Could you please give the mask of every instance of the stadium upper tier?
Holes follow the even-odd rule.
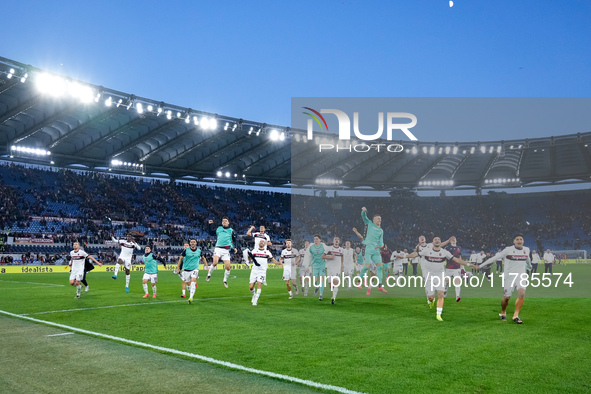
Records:
[[[0,57],[0,149],[4,149],[4,158],[18,157],[22,160],[62,166],[83,165],[93,170],[143,174],[165,174],[174,178],[190,177],[201,180],[253,183],[262,182],[273,186],[298,185],[331,186],[340,181],[339,187],[371,187],[379,190],[402,189],[501,188],[535,185],[546,183],[589,182],[591,173],[591,132],[525,140],[447,143],[397,141],[405,147],[401,153],[365,152],[343,154],[334,150],[319,152],[318,143],[335,144],[335,135],[318,133],[314,140],[308,141],[304,131],[185,108],[50,74],[39,69]]]
[[[206,230],[208,218],[220,221],[223,216],[229,216],[233,229],[245,235],[250,225],[265,225],[274,242],[292,238],[299,248],[305,239],[312,240],[313,234],[320,234],[328,244],[334,235],[358,243],[351,229],[355,227],[364,231],[359,209],[365,205],[371,214],[381,214],[384,238],[391,248],[398,246],[410,249],[415,246],[419,235],[448,237],[454,234],[464,249],[495,250],[510,243],[512,235],[517,232],[524,233],[527,245],[533,248],[570,249],[591,249],[591,191],[587,190],[546,193],[516,194],[494,193],[482,196],[434,197],[344,197],[330,198],[201,186],[178,182],[166,182],[90,172],[83,173],[65,170],[48,171],[10,164],[0,166],[0,229],[14,237],[50,237],[59,243],[78,240],[98,245],[110,239],[112,232],[120,238],[130,231],[143,235],[140,242],[159,241],[168,246],[180,245],[190,237],[206,240],[211,238]]]

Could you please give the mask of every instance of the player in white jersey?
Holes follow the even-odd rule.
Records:
[[[393,252],[391,256],[391,260],[393,263],[393,276],[396,278],[401,275],[402,275],[403,271],[403,263],[408,260],[406,258],[407,253],[403,252],[400,248]]]
[[[258,300],[261,293],[261,285],[265,280],[267,269],[267,265],[269,260],[276,264],[280,264],[273,258],[272,254],[269,250],[265,249],[265,241],[260,239],[259,247],[251,252],[249,250],[249,255],[254,265],[251,271],[249,282],[249,289],[253,296],[251,301],[253,306],[258,305]],[[257,288],[255,292],[255,282],[257,284]]]
[[[309,253],[310,242],[305,240],[304,246],[305,247],[299,250],[299,265],[300,265],[299,269],[299,273],[300,281],[304,295],[304,296],[308,296],[309,282],[305,280],[305,277],[310,275],[311,264],[312,258],[310,251]],[[296,293],[297,295],[297,288]]]
[[[340,237],[333,237],[333,245],[326,247],[326,252],[322,255],[322,259],[326,260],[326,266],[327,276],[331,284],[333,295],[332,294],[331,304],[335,304],[336,297],[338,293],[338,282],[340,275],[343,270],[343,249],[340,245]]]
[[[349,277],[349,285],[347,290],[351,290],[352,284],[351,284],[355,269],[355,250],[351,248],[351,244],[350,240],[345,242],[345,247],[343,250],[343,269],[344,277]]]
[[[100,266],[102,266],[102,264],[91,256],[88,255],[85,251],[80,249],[80,242],[74,242],[73,249],[70,253],[70,261],[69,265],[71,269],[69,280],[70,285],[76,286],[76,294],[75,298],[80,298],[82,286],[81,281],[84,276],[85,262],[87,257],[93,261]]]
[[[430,262],[423,259],[419,259],[419,265],[420,263],[423,278],[425,281],[431,270],[432,266]],[[421,235],[419,238],[419,244],[416,246],[415,251],[417,254],[427,248],[432,248],[433,244],[431,243],[427,243],[425,236]],[[429,301],[429,295],[426,290],[427,303],[430,308],[432,307],[432,301]],[[444,247],[450,242],[451,238],[446,241],[441,243],[440,247]]]
[[[126,240],[117,239],[112,235],[112,240],[120,245],[121,251],[118,257],[117,262],[115,266],[114,272],[113,279],[117,279],[117,275],[121,264],[123,264],[125,269],[126,275],[126,280],[125,291],[129,294],[130,273],[132,256],[135,248],[141,251],[141,248],[134,240],[133,236],[129,233]]]
[[[286,241],[286,248],[282,251],[279,262],[284,266],[283,275],[283,280],[286,281],[286,285],[289,295],[289,299],[293,299],[292,286],[291,288],[292,270],[295,272],[294,268],[299,257],[297,250],[292,248],[292,242],[289,238]]]
[[[431,308],[434,300],[435,292],[437,293],[437,315],[436,317],[438,321],[443,321],[441,316],[444,302],[445,281],[444,279],[446,260],[452,260],[461,265],[471,265],[459,257],[455,257],[448,251],[441,248],[442,243],[440,237],[434,237],[431,247],[424,247],[421,251],[412,253],[408,257],[413,258],[417,255],[421,257],[421,267],[428,266],[428,271],[426,276],[425,287],[429,302],[429,307]]]
[[[502,311],[499,315],[502,321],[506,321],[506,310],[513,291],[517,289],[518,293],[518,297],[515,303],[515,309],[513,317],[513,321],[518,324],[523,323],[519,316],[519,312],[523,305],[528,279],[527,270],[531,269],[530,252],[529,248],[524,246],[523,234],[516,234],[513,238],[513,246],[509,246],[484,262],[478,266],[479,269],[493,263],[499,258],[504,258],[505,264],[503,275],[504,285],[504,295],[501,303]]]
[[[257,233],[256,228],[253,224],[246,233],[247,237],[253,237],[253,246],[252,250],[256,250],[261,240],[265,240],[265,250],[267,250],[269,245],[271,247],[271,241],[269,236],[266,232],[265,226],[260,226]],[[243,262],[250,267],[249,258],[249,249],[245,248],[243,251]]]

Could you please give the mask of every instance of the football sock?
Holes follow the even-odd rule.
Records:
[[[152,286],[153,292],[154,296],[155,295],[157,291],[157,289],[156,285],[154,285]]]
[[[336,295],[337,297],[339,287],[337,286],[335,286],[332,292],[333,294],[332,298],[335,299],[336,299]]]
[[[76,286],[77,295],[80,295],[81,293],[82,286],[80,285],[78,286]]]
[[[191,282],[190,287],[190,298],[192,299],[195,293],[196,286],[196,282]]]
[[[291,297],[293,295],[292,291],[290,291],[288,292]]]
[[[377,275],[379,280],[379,284],[380,288],[382,285],[383,277],[384,269],[383,271],[383,266],[378,266],[377,269]]]
[[[227,280],[230,275],[230,270],[226,270],[224,274],[224,282],[227,282]]]
[[[146,282],[145,284],[144,282],[143,287],[145,294],[148,294],[148,286]]]
[[[443,310],[442,306],[441,308],[437,307],[439,308],[436,308],[438,316],[439,315],[443,314],[442,313],[442,308]]]
[[[126,287],[129,287],[130,279],[130,274],[128,275],[126,275]]]
[[[184,295],[186,294],[186,290],[184,288],[182,291],[183,296]]]
[[[114,272],[114,276],[117,276],[118,270],[119,272],[120,264],[118,263],[115,264]]]

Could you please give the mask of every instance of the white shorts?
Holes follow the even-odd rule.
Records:
[[[429,271],[429,275],[428,280],[426,277],[425,286],[426,294],[430,296],[430,295],[434,295],[436,291],[445,291],[445,282],[442,278],[444,275],[444,271],[440,270],[433,270]]]
[[[266,279],[266,271],[267,270],[256,267],[251,270],[250,276],[249,283],[256,283],[254,282],[264,283]]]
[[[216,247],[214,250],[214,256],[218,256],[222,261],[229,261],[231,260],[230,256],[229,249],[220,248]]]
[[[143,278],[143,280],[150,280],[150,282],[154,284],[158,282],[157,274],[154,274],[144,273]]]
[[[125,268],[129,270],[131,267],[131,256],[124,258],[123,259],[120,255],[118,258],[118,261],[120,258],[123,262]]]
[[[393,274],[399,274],[403,272],[403,267],[402,263],[396,263],[394,264],[393,265]]]
[[[356,268],[357,273],[360,273],[363,268],[363,264],[358,264],[357,263]]]
[[[82,267],[72,268],[70,275],[69,280],[81,281],[83,279],[84,273],[84,265],[80,266]]]
[[[182,271],[183,280],[186,282],[191,282],[193,278],[198,279],[198,269],[194,269],[196,270],[189,270],[191,271],[185,270]]]
[[[342,271],[341,270],[341,266],[340,262],[335,264],[336,263],[328,262],[326,265],[326,275],[329,276],[338,276],[340,277]]]
[[[297,272],[297,268],[298,268],[294,263],[291,267],[291,279],[296,279],[298,277]]]
[[[517,275],[514,272],[513,274],[505,272],[503,273],[504,277],[504,297],[511,297],[514,290],[524,289],[524,291],[527,287],[526,281],[529,280],[526,273],[524,272]]]
[[[377,275],[377,266],[376,264],[372,262],[370,265],[370,269],[369,267],[370,272],[374,274],[375,275]]]
[[[345,276],[353,276],[355,267],[353,266],[344,266],[344,270],[343,271]]]
[[[292,276],[291,277],[292,269],[291,267],[286,267],[288,268],[284,268],[283,273],[283,275],[282,280],[286,281],[291,280]]]

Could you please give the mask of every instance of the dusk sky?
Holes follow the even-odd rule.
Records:
[[[109,88],[168,103],[245,119],[289,126],[291,97],[374,97],[591,97],[591,1],[479,1],[457,0],[451,8],[447,0],[408,0],[404,1],[214,1],[129,1],[75,2],[19,1],[3,6],[1,56]],[[519,138],[512,132],[500,130],[497,139]],[[455,135],[449,140],[473,140],[474,136]]]

